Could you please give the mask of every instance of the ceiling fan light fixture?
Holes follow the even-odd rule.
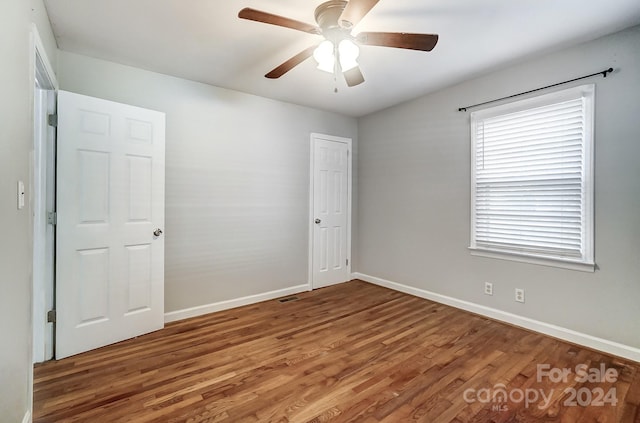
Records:
[[[239,18],[287,28],[324,37],[324,42],[310,46],[284,62],[266,74],[266,78],[277,79],[312,56],[317,63],[317,69],[333,74],[335,82],[338,74],[342,74],[348,87],[353,87],[365,82],[357,60],[359,56],[359,45],[375,46],[424,51],[431,51],[438,41],[438,34],[392,32],[361,32],[356,36],[352,35],[352,28],[362,20],[380,0],[327,0],[315,8],[314,14],[317,25],[310,24],[270,13],[250,8],[244,8],[238,13]]]
[[[339,44],[338,48],[338,52],[341,68],[343,72],[350,70],[358,66],[357,59],[359,55],[359,49],[357,45],[352,41],[348,39],[343,39]]]
[[[334,46],[332,42],[328,40],[323,40],[314,51],[313,56],[318,64],[317,69],[330,73],[334,72],[335,59],[334,54]]]

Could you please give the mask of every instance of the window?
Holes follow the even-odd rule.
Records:
[[[593,224],[593,137],[594,85],[586,85],[472,113],[471,118],[472,161],[471,202],[471,246],[472,254],[565,267],[588,271],[594,271]]]

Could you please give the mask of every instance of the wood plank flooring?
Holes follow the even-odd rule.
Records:
[[[172,323],[161,331],[59,361],[36,365],[34,379],[34,422],[163,422],[415,422],[610,422],[640,422],[640,364],[586,349],[429,301],[362,282],[355,281],[298,295],[299,300],[282,303],[275,300]],[[593,376],[590,380],[576,381],[576,364],[591,368],[604,368],[616,373],[615,379]],[[554,382],[547,375],[538,380],[538,365],[548,365],[550,370],[571,369],[565,381]],[[551,399],[546,404],[541,394]]]

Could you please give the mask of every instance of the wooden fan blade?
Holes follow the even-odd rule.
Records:
[[[239,12],[238,17],[244,19],[265,23],[297,30],[313,34],[319,34],[321,33],[320,29],[316,26],[292,19],[269,13],[249,8],[244,8]]]
[[[340,25],[344,28],[350,29],[354,26],[377,4],[379,0],[350,0],[347,4],[338,21]]]
[[[430,51],[434,48],[438,41],[438,34],[432,34],[399,33],[379,32],[362,32],[355,37],[361,44],[365,45],[380,46],[407,49],[426,51]]]
[[[265,75],[266,78],[272,79],[276,79],[280,77],[308,58],[312,56],[315,49],[318,45],[314,45],[304,50],[283,63]]]
[[[348,86],[351,87],[358,85],[364,82],[364,78],[361,72],[359,67],[355,67],[351,69],[343,72],[344,77]]]

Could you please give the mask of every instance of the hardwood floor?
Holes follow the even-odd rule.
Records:
[[[539,422],[640,422],[640,364],[576,346],[412,296],[357,281],[297,295],[300,300],[281,303],[275,300],[173,323],[161,331],[59,361],[36,365],[34,379],[34,422],[319,422]],[[548,365],[550,377],[566,367],[572,374],[555,384],[545,373],[538,381],[538,365]],[[575,369],[581,363],[586,368],[610,369],[607,377],[588,371],[591,380],[575,381],[585,373]],[[546,404],[541,395],[552,398]]]

